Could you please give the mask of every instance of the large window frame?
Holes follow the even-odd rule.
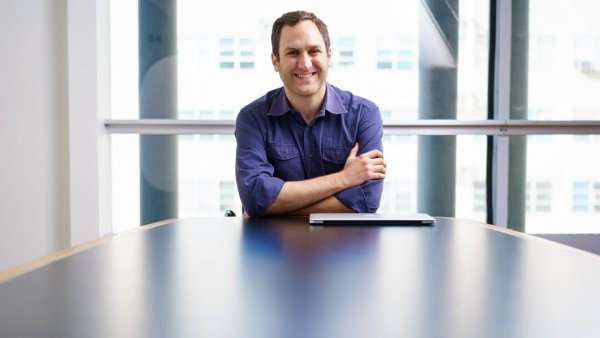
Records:
[[[111,233],[110,186],[110,134],[162,135],[199,134],[232,134],[234,127],[234,120],[117,120],[108,118],[110,109],[110,64],[108,55],[109,33],[109,0],[68,0],[69,80],[70,137],[71,241],[73,245]],[[489,135],[496,140],[492,167],[494,171],[493,224],[507,228],[508,214],[508,195],[507,190],[508,168],[508,140],[510,136],[547,134],[600,135],[600,121],[552,121],[510,120],[509,115],[510,89],[511,5],[512,1],[492,1],[496,13],[495,22],[495,61],[493,65],[494,83],[492,97],[495,120],[429,120],[387,121],[384,125],[385,133],[408,135]]]

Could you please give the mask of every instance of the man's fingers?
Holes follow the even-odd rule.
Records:
[[[349,157],[356,157],[356,155],[358,151],[358,143],[355,143],[355,145],[352,149],[349,155]]]
[[[370,179],[384,179],[385,177],[385,173],[383,172],[374,172],[369,175],[370,177]]]
[[[381,165],[385,167],[387,166],[387,165],[386,161],[382,158],[372,158],[374,159],[369,159],[369,162],[373,165]]]
[[[386,166],[384,165],[372,165],[370,168],[370,170],[374,172],[385,173],[386,171]]]
[[[379,150],[378,149],[374,149],[361,155],[372,159],[377,158],[382,158],[384,157],[383,153]]]

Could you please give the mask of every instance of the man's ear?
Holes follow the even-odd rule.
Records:
[[[278,62],[277,58],[273,52],[271,55],[271,57],[273,66],[275,71],[278,72],[279,72],[279,60]]]
[[[330,47],[327,51],[327,54],[328,64],[332,63],[331,62],[331,49]]]

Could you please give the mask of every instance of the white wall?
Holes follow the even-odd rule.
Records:
[[[0,52],[0,217],[0,271],[69,246],[69,195],[67,57],[67,0],[1,0],[0,5],[0,32],[3,37]]]

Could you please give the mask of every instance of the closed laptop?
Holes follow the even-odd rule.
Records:
[[[400,225],[432,225],[435,223],[435,219],[429,215],[424,213],[312,213],[309,217],[309,223],[312,225],[339,225],[337,226],[352,225],[356,226],[365,225],[385,225],[389,226]]]

